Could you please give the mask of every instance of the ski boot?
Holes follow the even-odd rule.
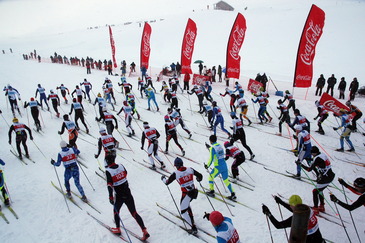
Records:
[[[234,200],[238,199],[237,198],[234,192],[232,192],[230,197],[229,195],[227,198],[234,201]]]
[[[206,196],[207,195],[211,197],[215,197],[215,193],[214,190],[210,190],[209,192],[206,192]]]
[[[248,124],[249,127],[252,123],[251,120],[248,120],[249,123]]]
[[[340,149],[336,149],[335,151],[342,152],[344,152],[344,149],[342,148],[338,148]]]
[[[132,134],[130,133],[126,136],[131,137],[132,137]]]
[[[325,209],[324,204],[320,204],[319,208],[318,206],[318,211],[321,212],[325,212]]]
[[[150,168],[150,169],[155,170],[156,170],[156,166],[153,164]]]
[[[184,150],[181,151],[182,153],[183,158],[185,155],[185,151]]]
[[[272,117],[269,117],[269,122],[268,120],[269,124],[272,120]]]
[[[252,153],[250,156],[250,160],[253,160],[255,158],[255,154]]]
[[[142,241],[146,241],[150,236],[150,235],[145,227],[142,231],[143,233],[143,235],[141,239]]]
[[[135,135],[135,131],[133,129],[132,131],[132,135]]]
[[[86,203],[88,202],[88,200],[86,196],[84,194],[81,198],[82,201]]]
[[[159,107],[157,107],[157,111],[159,111]]]
[[[4,204],[8,207],[10,206],[10,203],[9,198],[7,198],[4,200]]]
[[[189,133],[189,139],[191,139],[192,135],[192,133]]]
[[[86,133],[89,134],[89,130],[90,129],[86,128]]]
[[[71,197],[71,192],[68,190],[67,189],[66,196],[69,200],[72,196]]]
[[[353,148],[348,149],[350,150],[345,150],[348,152],[355,152],[355,149]]]
[[[119,235],[121,235],[121,231],[120,228],[111,228],[111,232],[114,234]]]
[[[198,232],[197,228],[194,224],[192,227],[192,228],[187,230],[187,231],[189,234],[196,235]]]
[[[27,152],[25,155],[26,158],[30,158],[29,154]]]
[[[163,162],[159,162],[161,163],[161,169],[162,169],[166,168],[165,164]]]
[[[313,206],[312,209],[314,214],[317,215],[319,214],[319,208],[317,206]]]

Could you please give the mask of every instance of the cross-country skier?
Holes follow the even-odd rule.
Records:
[[[6,206],[10,206],[10,202],[8,193],[5,186],[5,179],[3,170],[0,167],[0,190],[4,199],[4,203]],[[5,162],[1,159],[0,160],[0,165],[5,166]],[[0,206],[0,212],[1,210],[1,204]]]
[[[215,136],[216,134],[216,129],[219,124],[220,124],[222,130],[226,133],[227,133],[229,139],[230,137],[231,139],[231,133],[230,135],[229,131],[224,128],[224,118],[221,112],[221,108],[218,106],[216,101],[214,101],[212,102],[214,118],[215,119],[213,128],[214,134]]]
[[[39,111],[38,106],[41,106],[39,102],[33,98],[30,98],[30,102],[28,104],[25,100],[24,104],[24,108],[27,108],[29,106],[31,110],[31,113],[35,123],[37,131],[41,130],[41,125],[39,119]]]
[[[243,118],[245,118],[248,122],[248,126],[250,126],[252,122],[251,121],[247,116],[248,109],[248,105],[245,99],[243,98],[239,98],[237,101],[237,107],[241,108],[240,117],[240,118],[243,122]]]
[[[93,105],[95,106],[98,102],[99,112],[100,117],[99,118],[95,117],[95,120],[98,121],[104,120],[103,108],[106,107],[106,103],[104,98],[102,97],[100,93],[98,93]]]
[[[321,234],[318,223],[318,220],[315,213],[311,209],[310,211],[310,215],[308,223],[308,228],[306,240],[307,243],[320,243],[324,242],[324,241]],[[285,220],[279,222],[271,213],[267,206],[266,205],[262,205],[262,210],[265,215],[267,215],[273,225],[278,229],[288,228],[292,226],[292,222],[293,216],[291,216]],[[292,212],[294,211],[294,207],[299,204],[302,204],[302,199],[297,195],[292,195],[289,199],[289,203],[282,201],[279,197],[275,196],[274,198],[277,203],[282,205],[287,209]]]
[[[73,147],[69,148],[66,142],[62,140],[60,143],[60,146],[62,150],[58,153],[57,161],[53,160],[52,158],[51,163],[51,164],[55,166],[60,166],[62,161],[65,168],[64,177],[64,184],[66,188],[66,197],[70,198],[72,197],[71,192],[71,190],[69,181],[73,176],[75,185],[77,188],[82,197],[81,198],[82,201],[87,202],[87,198],[85,195],[83,188],[80,183],[80,177],[79,168],[77,164],[77,157],[80,153],[80,152],[77,148]]]
[[[258,116],[260,120],[260,124],[263,124],[263,121],[264,119],[266,123],[268,120],[268,118],[266,118],[265,114],[267,103],[267,99],[261,95],[261,92],[258,92],[256,95],[256,99],[251,99],[252,102],[257,103],[258,101],[259,105]]]
[[[119,142],[111,135],[107,134],[105,127],[100,127],[99,132],[101,136],[98,140],[98,150],[97,154],[94,155],[95,158],[98,158],[101,152],[102,148],[104,149],[105,155],[104,157],[105,167],[107,167],[107,164],[105,159],[107,155],[108,156],[116,157],[116,148],[118,148],[119,144]]]
[[[227,165],[225,159],[225,155],[223,146],[217,143],[217,137],[214,135],[210,135],[209,139],[211,146],[207,144],[206,143],[206,147],[209,149],[210,155],[208,162],[203,166],[207,169],[211,166],[212,162],[214,167],[211,171],[209,177],[209,187],[210,191],[206,193],[209,196],[213,197],[215,196],[214,185],[214,178],[221,174],[224,183],[227,187],[231,193],[231,194],[228,198],[232,200],[236,199],[235,193],[231,184],[228,177],[228,172]]]
[[[16,108],[18,112],[21,117],[21,113],[19,108],[17,104],[17,99],[21,100],[21,98],[19,92],[11,86],[9,84],[8,86],[4,88],[5,94],[5,96],[8,96],[9,103],[14,117],[15,117],[15,110]]]
[[[55,112],[56,112],[56,116],[59,117],[60,115],[59,110],[58,112],[58,107],[60,104],[60,100],[58,95],[51,89],[47,99],[50,100],[51,100],[52,105]]]
[[[108,90],[110,94],[114,101],[114,104],[116,104],[116,101],[114,96],[113,85],[111,80],[107,77],[106,76],[105,81],[103,85],[105,85],[105,86]]]
[[[237,98],[237,97],[234,93],[233,91],[229,90],[229,88],[224,89],[227,91],[223,94],[220,93],[220,96],[226,97],[224,96],[229,95],[230,97],[230,108],[231,112],[236,112],[235,102]],[[245,99],[241,98],[242,99],[244,100]]]
[[[166,103],[168,102],[169,99],[168,99],[169,91],[169,87],[164,80],[163,82],[162,80],[162,84],[160,92],[164,91],[163,98]],[[167,98],[168,100],[166,100]]]
[[[158,160],[161,165],[161,169],[166,167],[161,159],[158,154],[158,146],[159,148],[158,141],[159,136],[160,138],[160,133],[158,132],[156,128],[150,127],[148,122],[143,122],[144,131],[143,131],[141,139],[141,150],[144,150],[144,143],[146,138],[148,141],[148,146],[147,151],[150,162],[152,166],[153,167],[150,168],[155,169],[154,159],[153,161],[152,155]]]
[[[296,106],[295,105],[295,98],[294,100],[292,93],[291,95],[288,89],[287,91],[286,89],[285,94],[283,102],[286,102],[284,101],[288,100],[288,112],[291,107],[295,113]]]
[[[198,182],[202,181],[203,177],[199,172],[190,167],[184,167],[182,158],[177,157],[174,161],[174,166],[178,169],[167,178],[164,176],[161,177],[161,180],[167,185],[171,184],[175,179],[181,187],[182,194],[180,202],[180,207],[181,215],[191,228],[192,229],[188,229],[188,232],[195,235],[198,231],[195,225],[194,218],[192,210],[190,206],[190,202],[194,199],[196,199],[198,195],[198,191],[194,184],[194,175]]]
[[[84,85],[87,97],[88,97],[88,100],[91,104],[90,91],[92,90],[92,86],[91,82],[87,81],[87,80],[85,77],[84,80],[81,84],[80,82],[80,86]]]
[[[213,129],[213,125],[214,117],[213,107],[211,105],[204,103],[203,108],[203,110],[199,112],[200,114],[205,113],[205,116],[207,116],[209,125],[210,125],[209,128],[212,129]]]
[[[315,132],[317,132],[322,135],[326,134],[325,133],[323,129],[322,124],[328,117],[328,110],[322,105],[320,105],[319,101],[315,101],[315,105],[317,106],[318,113],[316,117],[313,119],[316,120],[319,116],[319,119],[317,123],[319,129]]]
[[[245,163],[245,156],[243,152],[236,146],[235,146],[228,141],[226,141],[225,143],[224,141],[224,146],[226,149],[226,155],[225,160],[227,161],[231,156],[234,160],[234,162],[232,164],[231,169],[233,177],[233,179],[234,179],[238,178],[239,172],[238,166],[240,166],[244,161]]]
[[[350,109],[350,112],[349,110],[348,114],[355,113],[355,115],[352,119],[352,129],[355,133],[357,130],[357,126],[356,121],[362,117],[362,113],[358,107],[354,105],[349,101],[347,101],[346,104]]]
[[[354,193],[358,195],[360,195],[360,197],[350,205],[339,200],[335,195],[331,194],[330,197],[331,201],[332,201],[338,204],[344,208],[350,211],[354,211],[353,210],[365,205],[365,179],[361,177],[360,177],[354,180],[353,187],[349,185],[340,178],[338,179],[339,183],[347,188]]]
[[[47,98],[46,96],[45,89],[40,85],[42,84],[38,84],[38,86],[36,90],[35,97],[36,99],[37,97],[38,92],[40,96],[40,102],[42,110],[43,110],[43,100],[47,106],[47,110],[49,111],[49,106],[47,102]]]
[[[137,116],[138,121],[140,118],[140,116],[137,110],[136,111],[135,97],[132,93],[128,93],[127,95],[126,93],[126,99],[131,107],[132,109],[132,117],[136,112]]]
[[[109,89],[103,85],[102,87],[104,95],[105,101],[106,102],[110,104],[112,107],[114,112],[115,108],[114,105],[111,100],[112,96],[111,97],[110,89]]]
[[[76,141],[78,137],[78,133],[76,125],[74,122],[69,120],[69,117],[66,113],[63,117],[64,120],[61,129],[61,131],[58,131],[58,134],[61,135],[64,133],[65,129],[67,129],[69,136],[69,144],[72,148],[73,147],[77,148]]]
[[[145,86],[145,90],[144,90],[146,95],[148,99],[148,109],[146,110],[150,110],[150,104],[151,100],[153,101],[156,106],[158,112],[159,110],[159,108],[157,103],[156,100],[155,94],[152,88],[150,87]]]
[[[82,90],[79,86],[80,85],[76,85],[76,86],[75,90],[71,93],[71,96],[74,97],[75,92],[77,96],[77,101],[80,103],[82,103],[82,99],[83,101],[82,97],[84,96],[84,99],[86,99],[86,95],[85,91]]]
[[[244,91],[242,85],[240,85],[236,80],[235,85],[235,90],[232,92],[234,93],[238,91],[239,95],[238,94],[239,98],[243,98],[244,96]]]
[[[284,122],[288,124],[290,127],[290,118],[287,106],[285,105],[281,99],[279,99],[278,102],[279,107],[276,108],[280,110],[280,115],[278,119],[279,119],[279,131],[278,135],[281,136],[282,134],[282,125]]]
[[[89,130],[85,122],[84,113],[83,115],[84,109],[84,108],[82,104],[78,102],[77,102],[76,98],[73,98],[73,103],[71,105],[71,109],[69,113],[69,115],[71,115],[74,109],[75,111],[75,116],[74,120],[78,129],[79,129],[78,120],[80,119],[84,126],[85,126],[86,132],[87,133],[89,133]]]
[[[25,155],[28,159],[29,157],[28,148],[26,143],[27,139],[27,135],[25,130],[27,130],[29,134],[30,138],[30,140],[33,140],[31,129],[26,125],[22,123],[19,122],[18,118],[14,117],[12,121],[14,123],[9,127],[8,138],[9,138],[8,143],[11,144],[11,135],[13,131],[15,132],[16,136],[16,145],[19,158],[22,159],[22,156],[20,144],[21,142],[23,146],[25,151]]]
[[[118,122],[116,118],[112,113],[108,112],[106,107],[103,107],[102,110],[103,110],[103,114],[106,127],[108,134],[112,135],[114,128],[117,129],[118,129]],[[115,125],[114,127],[113,121],[114,119]]]
[[[246,136],[243,128],[243,124],[241,119],[237,118],[235,112],[231,112],[230,117],[231,115],[232,120],[232,124],[233,134],[231,140],[231,144],[232,144],[236,141],[240,140],[242,144],[242,145],[250,154],[250,160],[252,160],[255,156],[252,151],[250,147],[247,145],[246,140]]]
[[[152,82],[152,78],[150,76],[146,75],[146,84],[145,88],[148,88],[150,85],[151,87],[154,91],[155,94],[156,92],[156,91],[154,87]]]
[[[166,153],[168,153],[169,142],[172,138],[173,139],[175,143],[180,149],[183,157],[185,154],[185,152],[180,144],[179,144],[177,136],[176,127],[175,123],[172,121],[171,121],[169,116],[167,114],[164,118],[165,122],[166,144],[165,154]]]
[[[138,87],[140,88],[138,88],[140,91],[141,98],[143,98],[143,93],[145,89],[145,82],[143,78],[142,80],[139,76],[138,79]]]
[[[305,116],[300,113],[299,109],[295,109],[294,112],[295,117],[294,121],[290,124],[290,127],[295,131],[294,127],[295,125],[299,125],[302,126],[302,129],[308,131],[309,134],[310,132],[310,123]],[[289,111],[289,108],[288,109]]]
[[[216,238],[218,243],[240,243],[239,235],[233,224],[231,219],[227,217],[225,217],[218,211],[212,211],[211,213],[207,213],[202,217],[210,221],[217,233],[217,234]]]
[[[335,176],[334,172],[332,171],[331,164],[328,158],[325,154],[321,153],[316,145],[311,148],[311,153],[313,157],[313,163],[309,166],[304,165],[300,163],[302,168],[309,172],[313,170],[315,171],[317,178],[315,187],[312,192],[313,192],[313,202],[314,204],[313,209],[315,213],[321,212],[325,212],[324,203],[324,196],[323,192],[326,187],[332,182]],[[318,208],[318,200],[321,202]]]
[[[66,104],[68,103],[68,101],[66,97],[66,92],[67,90],[67,94],[70,95],[69,89],[62,84],[58,87],[56,87],[56,90],[60,89],[61,90],[61,94],[64,99]]]
[[[342,108],[340,110],[341,121],[341,125],[338,127],[333,127],[333,130],[337,131],[338,129],[343,128],[343,130],[340,136],[340,146],[342,146],[338,149],[336,149],[336,151],[343,152],[344,150],[344,140],[345,138],[350,149],[346,151],[353,152],[355,151],[355,149],[350,138],[350,137],[352,130],[351,120],[348,115],[346,110]]]
[[[107,187],[109,195],[109,201],[113,206],[114,222],[115,220],[116,227],[111,229],[113,233],[119,235],[121,234],[120,225],[120,217],[119,215],[121,206],[125,203],[129,211],[132,216],[136,221],[140,227],[143,233],[143,237],[140,240],[144,241],[151,236],[150,235],[147,230],[141,217],[137,212],[135,205],[133,196],[130,190],[127,178],[127,171],[125,167],[121,164],[115,164],[115,157],[110,156],[106,156],[106,159],[108,166],[106,169]]]
[[[168,108],[167,111],[168,111],[168,115],[173,123],[174,121],[175,126],[178,126],[180,124],[184,131],[188,133],[189,138],[191,138],[192,134],[185,124],[182,118],[182,116],[179,108],[173,109],[172,108]]]
[[[126,126],[126,128],[129,134],[128,133],[128,137],[132,137],[134,134],[135,136],[135,132],[131,124],[132,118],[132,108],[128,103],[127,101],[123,101],[123,106],[117,114],[118,116],[123,110],[125,114],[124,118]]]
[[[170,107],[171,109],[176,108],[178,108],[178,99],[176,91],[177,92],[176,90],[172,90],[170,93],[171,95],[171,103]]]
[[[295,152],[295,155],[299,157],[296,161],[297,165],[297,172],[296,177],[300,179],[301,173],[301,163],[304,159],[306,160],[308,165],[310,166],[312,161],[311,150],[312,147],[311,142],[310,135],[307,131],[302,129],[302,126],[298,124],[294,126],[295,132],[296,130],[297,144],[297,152]]]
[[[197,86],[198,85],[194,85],[190,92],[188,91],[186,92],[190,95],[194,94],[195,93],[198,99],[200,110],[199,108],[199,112],[202,112],[203,110],[203,108],[204,92],[202,88]]]

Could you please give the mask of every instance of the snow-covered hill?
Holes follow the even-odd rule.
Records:
[[[61,55],[82,57],[91,56],[97,59],[111,59],[108,32],[105,24],[114,24],[113,29],[118,61],[139,62],[139,48],[142,29],[136,21],[157,19],[152,24],[150,72],[154,80],[162,66],[179,61],[182,35],[188,18],[192,18],[197,24],[198,32],[193,59],[203,59],[207,67],[225,65],[226,42],[237,12],[212,11],[213,1],[138,1],[126,4],[119,1],[50,1],[38,0],[34,1],[0,1],[0,48],[5,50],[7,54],[0,54],[0,87],[10,84],[20,91],[23,103],[34,97],[37,84],[41,84],[49,91],[62,83],[71,90],[86,77],[93,85],[94,93],[100,92],[107,73],[93,70],[91,75],[86,75],[86,70],[79,67],[23,60],[22,54],[36,50],[45,59],[56,51]],[[89,212],[113,227],[113,209],[109,202],[105,181],[96,175],[98,164],[93,155],[97,152],[96,138],[81,134],[78,145],[87,168],[83,168],[95,190],[94,191],[81,171],[81,182],[88,198],[102,214],[98,213],[77,199],[82,211],[70,203],[71,214],[67,210],[64,199],[51,185],[51,181],[58,183],[53,166],[49,163],[51,158],[56,158],[61,138],[57,133],[63,121],[46,111],[41,111],[44,136],[33,131],[34,143],[28,140],[30,155],[37,162],[24,165],[9,152],[7,123],[11,123],[12,115],[7,105],[7,99],[3,96],[0,103],[2,114],[0,137],[1,157],[6,163],[4,170],[14,209],[20,217],[17,221],[5,207],[4,211],[11,224],[0,221],[0,236],[3,242],[119,242],[118,238],[110,234],[85,213]],[[314,76],[335,74],[338,79],[344,75],[349,84],[354,76],[364,85],[364,49],[362,41],[365,35],[363,26],[365,5],[363,1],[338,0],[302,1],[296,0],[250,1],[231,1],[232,5],[245,16],[247,23],[247,34],[240,53],[242,57],[240,82],[246,89],[248,78],[254,78],[258,72],[266,72],[274,81],[279,90],[291,89],[298,41],[311,4],[315,3],[326,12],[326,21],[323,35],[318,43],[314,68]],[[243,242],[270,242],[270,237],[265,217],[261,211],[261,203],[268,205],[275,217],[280,218],[279,211],[271,195],[278,193],[285,195],[299,194],[308,205],[312,205],[312,186],[265,170],[261,165],[249,161],[241,166],[249,175],[240,170],[240,178],[255,185],[254,192],[234,185],[239,201],[256,210],[251,210],[238,204],[230,208],[234,217],[223,203],[212,199],[213,207],[232,218]],[[140,142],[121,135],[115,130],[114,134],[124,148],[132,147],[133,151],[122,151],[116,159],[128,169],[128,178],[138,211],[151,234],[150,242],[195,242],[199,241],[158,215],[156,202],[175,212],[176,208],[167,188],[160,180],[160,175],[134,162],[132,158],[141,161],[148,157],[140,148]],[[275,88],[270,83],[269,88],[271,113],[274,118],[271,125],[245,127],[248,144],[256,155],[256,160],[278,171],[295,171],[294,155],[279,148],[292,149],[291,140],[270,134],[278,131],[276,102],[281,97],[275,96]],[[208,152],[204,146],[211,132],[205,128],[205,117],[190,111],[189,100],[194,111],[199,110],[196,97],[178,93],[179,102],[186,124],[193,132],[194,141],[186,139],[186,133],[179,127],[181,145],[185,148],[187,157],[199,161],[199,165],[184,159],[186,165],[191,166],[205,175],[202,185],[208,186],[207,174],[202,164],[208,160]],[[339,135],[331,129],[338,124],[332,115],[324,124],[325,136],[313,133],[313,144],[319,143],[331,156],[336,179],[340,177],[351,182],[357,177],[364,176],[364,168],[343,162],[339,158],[362,162],[365,155],[361,133],[354,133],[351,137],[358,155],[333,151],[339,146]],[[161,132],[160,145],[164,149],[163,117],[168,106],[163,103],[162,95],[158,92],[157,97],[162,114],[146,111],[147,100],[138,97],[137,76],[127,78],[134,85],[133,89],[138,98],[137,107],[143,121],[147,121]],[[312,131],[316,130],[315,88],[311,87],[305,100],[306,89],[294,89],[297,107],[311,122]],[[214,234],[213,226],[201,217],[212,209],[204,194],[200,194],[191,204],[197,225]],[[348,242],[344,229],[337,225],[319,218],[321,232],[324,237],[336,242]],[[225,89],[224,83],[213,83],[213,97],[224,112],[227,127],[232,123],[228,113],[229,99],[217,95]],[[85,103],[86,118],[92,135],[98,137],[98,124],[94,121],[95,109],[91,104]],[[353,214],[361,239],[365,241],[363,208],[358,208]],[[124,205],[120,215],[128,228],[140,234],[138,226]],[[271,228],[275,242],[285,242],[285,232]],[[20,121],[34,127],[30,113],[23,109]],[[169,185],[175,200],[179,201],[180,189],[176,182]],[[160,154],[167,165],[169,171],[173,172],[173,157]],[[352,241],[357,241],[352,223],[346,225]],[[139,141],[141,135],[142,122],[133,123]],[[250,103],[248,115],[254,120],[257,107]],[[353,103],[365,110],[364,99],[358,96]],[[61,115],[69,112],[71,106],[61,103]],[[346,221],[351,222],[348,212],[340,208],[340,213]],[[115,92],[119,109],[124,98],[122,94]],[[224,143],[226,136],[218,127],[219,142]],[[109,76],[118,92],[118,76]],[[62,182],[64,169],[60,167],[56,170]],[[331,187],[332,192],[342,200],[341,192]],[[120,130],[125,130],[123,119],[118,117]],[[180,152],[172,141],[169,150]],[[228,195],[221,183],[216,180],[223,194]],[[348,196],[352,201],[358,197],[348,192]],[[250,101],[251,95],[246,91],[246,100]],[[210,243],[215,240],[202,234]],[[161,84],[156,81],[155,86],[160,91]],[[327,204],[326,209],[333,214],[331,207]],[[284,219],[291,213],[284,211]],[[329,199],[327,189],[324,194]],[[61,137],[67,141],[67,135]],[[124,22],[134,22],[128,25]]]

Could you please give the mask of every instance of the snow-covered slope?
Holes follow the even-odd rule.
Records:
[[[44,59],[56,52],[62,55],[82,57],[91,56],[97,59],[111,59],[108,32],[104,24],[114,24],[113,29],[118,61],[139,62],[139,48],[142,29],[136,21],[157,19],[152,25],[150,71],[154,80],[161,67],[180,60],[181,40],[187,19],[191,18],[197,23],[198,31],[193,59],[202,59],[208,67],[225,64],[226,41],[237,12],[223,12],[211,10],[213,1],[139,1],[120,5],[119,1],[86,1],[37,1],[0,1],[0,47],[7,52],[0,55],[0,88],[9,83],[20,91],[23,102],[34,96],[37,84],[42,84],[48,91],[63,83],[71,90],[85,78],[92,82],[95,94],[100,91],[107,73],[94,70],[91,75],[86,75],[86,70],[79,67],[23,60],[22,54],[36,50]],[[61,138],[57,133],[63,121],[46,111],[41,112],[45,135],[33,132],[34,143],[28,140],[30,155],[36,162],[23,165],[9,151],[7,123],[11,123],[12,115],[7,105],[7,99],[3,96],[0,103],[0,108],[3,112],[0,133],[1,158],[7,163],[4,169],[13,207],[19,215],[19,220],[15,219],[5,207],[3,211],[10,221],[9,226],[0,220],[0,236],[3,242],[116,242],[120,240],[104,229],[85,213],[89,212],[113,227],[112,207],[109,203],[105,182],[94,173],[99,169],[93,154],[97,152],[96,139],[86,135],[80,135],[78,146],[88,168],[83,168],[95,190],[92,189],[81,171],[81,183],[89,199],[102,214],[98,213],[77,199],[82,211],[70,203],[71,215],[67,210],[64,199],[51,185],[50,180],[58,184],[54,168],[49,162],[51,158],[56,158]],[[266,72],[275,82],[279,90],[291,89],[291,85],[298,42],[304,23],[312,2],[295,0],[261,1],[231,1],[232,5],[246,17],[248,29],[244,44],[240,53],[242,57],[240,83],[246,88],[248,78],[254,78],[258,72]],[[362,40],[365,36],[363,25],[365,5],[363,1],[338,1],[322,0],[313,2],[326,12],[326,22],[324,32],[317,47],[314,72],[316,78],[322,73],[327,77],[333,73],[339,78],[344,76],[349,84],[354,76],[364,85],[364,49]],[[278,193],[285,195],[299,194],[308,205],[312,205],[312,186],[265,170],[261,165],[248,161],[242,166],[250,176],[240,170],[241,178],[255,185],[254,192],[233,185],[239,201],[255,209],[255,211],[239,205],[230,208],[234,217],[223,203],[212,200],[214,207],[232,218],[243,242],[269,242],[270,238],[265,217],[261,211],[261,203],[268,205],[275,217],[280,218],[276,204],[270,195]],[[133,151],[122,151],[117,158],[128,170],[128,179],[138,210],[151,234],[150,242],[199,242],[196,238],[190,236],[158,215],[156,202],[177,213],[176,208],[167,188],[160,180],[160,175],[133,162],[132,158],[141,161],[148,157],[140,148],[140,142],[121,135],[115,130],[114,134],[124,148],[132,147]],[[291,140],[269,134],[277,132],[277,99],[274,88],[271,83],[269,87],[271,113],[275,127],[255,125],[245,128],[248,144],[256,155],[256,160],[278,171],[295,171],[295,158],[291,153],[275,147],[292,149]],[[186,156],[198,161],[199,165],[184,159],[185,163],[204,174],[203,185],[208,186],[207,173],[202,165],[209,159],[204,144],[211,132],[205,128],[204,117],[195,112],[190,112],[189,99],[193,111],[199,110],[196,97],[178,93],[179,102],[186,124],[193,132],[193,141],[186,139],[186,134],[179,126],[180,142],[186,151]],[[362,162],[365,154],[362,134],[356,133],[351,136],[358,154],[342,154],[334,151],[339,145],[338,134],[330,127],[338,125],[333,115],[323,124],[327,135],[321,136],[313,132],[313,143],[318,142],[331,156],[337,184],[337,176],[350,181],[364,174],[364,168],[343,162],[337,158]],[[147,101],[138,96],[136,76],[127,79],[134,85],[133,89],[138,98],[137,107],[143,118],[162,133],[160,144],[164,150],[163,116],[168,106],[164,104],[161,94],[156,94],[162,114],[146,111]],[[314,87],[309,89],[307,99],[303,100],[307,90],[298,88],[294,91],[297,106],[311,122],[312,131],[317,129],[316,123],[312,118],[316,116]],[[200,194],[191,204],[197,225],[214,234],[213,227],[201,216],[212,209],[204,194]],[[319,218],[321,232],[325,238],[338,242],[348,242],[344,229],[337,225]],[[229,100],[218,96],[225,88],[224,83],[214,83],[213,88],[213,97],[224,112],[227,127],[232,123],[228,114]],[[98,137],[98,124],[94,121],[95,111],[92,105],[85,103],[86,116],[92,135]],[[138,226],[124,205],[120,213],[124,223],[135,232],[140,233]],[[361,239],[365,240],[363,229],[364,208],[359,208],[353,214]],[[271,228],[275,242],[285,242],[285,232]],[[23,116],[19,120],[34,127],[29,111],[22,109]],[[169,186],[176,201],[180,200],[180,189],[176,182]],[[169,171],[173,171],[173,157],[161,155]],[[352,241],[357,241],[353,226],[347,223],[347,229]],[[141,122],[133,123],[138,140],[141,136]],[[358,96],[353,103],[364,110],[364,99]],[[250,104],[248,115],[254,120],[256,106]],[[347,211],[340,209],[340,213],[347,222],[351,221]],[[218,127],[219,142],[224,143],[226,136]],[[71,106],[61,103],[62,114],[68,113]],[[118,110],[124,97],[116,92]],[[64,169],[59,166],[57,172],[62,182]],[[118,77],[109,76],[117,90]],[[341,192],[331,187],[332,192],[342,199]],[[222,193],[228,195],[221,183],[216,181]],[[180,152],[172,141],[169,150]],[[119,118],[120,130],[125,130],[124,122]],[[348,193],[349,199],[354,200],[358,197]],[[250,101],[251,95],[246,91],[246,100]],[[211,243],[214,239],[201,235]],[[86,29],[91,26],[101,26],[97,29]],[[157,81],[154,86],[159,90],[161,86]],[[333,214],[331,207],[327,204],[326,209]],[[289,212],[284,211],[284,218],[290,216]],[[134,23],[128,25],[122,24],[129,21]],[[9,54],[9,47],[15,53]],[[324,194],[329,199],[327,189]]]

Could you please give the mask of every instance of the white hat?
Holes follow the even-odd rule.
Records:
[[[294,129],[300,131],[302,131],[302,126],[297,124],[297,125],[294,126]]]
[[[67,143],[66,142],[62,140],[60,143],[60,147],[62,148],[67,147]]]

